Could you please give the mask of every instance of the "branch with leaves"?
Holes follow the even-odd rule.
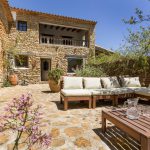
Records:
[[[143,11],[138,8],[136,8],[135,11],[136,16],[131,16],[129,20],[127,20],[123,19],[124,23],[134,25],[134,24],[138,24],[144,22],[149,22],[150,20],[150,15],[148,14],[149,15],[144,15]]]
[[[51,136],[44,133],[40,130],[40,125],[41,127],[40,121],[41,117],[41,113],[39,113],[40,106],[35,107],[37,108],[32,109],[33,103],[32,99],[30,94],[26,94],[28,95],[23,95],[19,98],[15,98],[12,100],[12,104],[8,104],[8,107],[4,109],[6,111],[5,115],[1,116],[0,119],[1,120],[0,125],[0,132],[2,132],[9,129],[17,133],[16,140],[15,138],[13,150],[18,150],[19,144],[25,143],[27,146],[27,148],[28,150],[32,148],[32,146],[36,144],[48,147],[50,146],[51,138]],[[26,137],[23,141],[22,135],[23,137],[23,134],[27,136]]]

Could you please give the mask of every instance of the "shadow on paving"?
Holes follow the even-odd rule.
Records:
[[[88,101],[72,101],[68,102],[68,109],[79,109],[88,108]],[[109,108],[113,108],[112,103],[112,101],[108,100],[100,100],[98,101],[97,102],[97,108],[104,107]],[[58,109],[58,110],[62,110],[64,109],[64,105],[59,102],[61,101],[51,101],[55,103]],[[139,103],[145,105],[149,105],[149,103],[150,101],[139,101]],[[121,100],[119,102],[119,106],[117,107],[122,107],[125,100]]]
[[[85,109],[83,108],[87,109],[86,108],[88,109],[88,101],[72,101],[68,102],[68,109],[71,109],[69,110],[74,109]],[[101,101],[97,101],[97,107],[100,107],[98,108],[103,107],[112,107],[111,101],[107,101],[99,100]],[[59,101],[51,101],[55,103],[58,109],[59,110],[63,110],[64,108],[64,104],[60,104],[62,103]]]
[[[82,102],[78,101],[74,101],[72,102],[68,102],[68,110],[71,109],[79,109],[88,108],[88,102],[80,101]],[[64,104],[61,104],[60,101],[51,101],[55,103],[58,109],[59,110],[63,110],[64,108]]]
[[[46,94],[53,93],[55,92],[51,92],[49,89],[48,91],[40,91],[43,93],[48,93]]]
[[[112,126],[114,127],[108,127],[105,133],[103,133],[101,128],[97,129],[94,129],[94,131],[103,141],[104,142],[106,143],[111,150],[140,150],[140,146],[139,142],[138,142],[131,137],[129,136],[124,132],[117,128],[118,127]]]

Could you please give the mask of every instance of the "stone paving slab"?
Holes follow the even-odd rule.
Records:
[[[52,141],[51,146],[48,150],[107,150],[108,148],[102,141],[99,137],[92,129],[101,128],[101,113],[102,109],[108,109],[105,107],[99,107],[95,109],[88,109],[86,103],[73,102],[70,104],[69,102],[69,109],[67,111],[63,111],[63,106],[60,102],[60,97],[59,93],[51,93],[49,89],[48,84],[34,84],[36,85],[21,86],[9,87],[0,89],[0,113],[3,113],[3,109],[6,105],[8,103],[15,97],[19,97],[21,94],[25,94],[29,92],[33,95],[34,105],[42,105],[41,111],[44,115],[42,122],[46,123],[46,127],[43,127],[43,130],[48,133],[51,133],[52,137]],[[12,145],[11,145],[14,138],[14,134],[10,133],[0,134],[0,150],[11,150]],[[25,146],[21,145],[19,150],[23,150]],[[107,108],[110,109],[110,107]]]

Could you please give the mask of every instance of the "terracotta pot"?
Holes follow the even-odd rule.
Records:
[[[12,84],[10,85],[17,85],[18,83],[18,78],[16,74],[11,74],[13,75],[9,75],[8,80],[9,78],[9,82]]]
[[[51,91],[55,93],[58,92],[60,92],[60,82],[59,80],[57,84],[54,80],[49,80],[48,83],[49,81],[49,86]]]

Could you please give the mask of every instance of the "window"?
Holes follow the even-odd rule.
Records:
[[[49,69],[49,62],[45,60],[43,63],[43,69],[44,71],[48,71]]]
[[[53,44],[54,42],[54,40],[53,35],[43,34],[41,34],[41,43],[45,43],[48,44],[46,43]]]
[[[28,68],[28,56],[22,55],[17,55],[19,56],[15,56],[15,67],[24,67]]]
[[[66,36],[62,36],[63,40],[63,45],[72,45],[72,38],[74,37]]]
[[[77,69],[81,69],[83,65],[83,59],[81,58],[77,58],[73,57],[75,58],[71,57],[73,58],[68,58],[68,73],[72,73]]]
[[[41,40],[42,43],[47,43],[47,37],[42,37]]]
[[[18,21],[18,30],[21,31],[27,31],[27,22],[25,21]]]

